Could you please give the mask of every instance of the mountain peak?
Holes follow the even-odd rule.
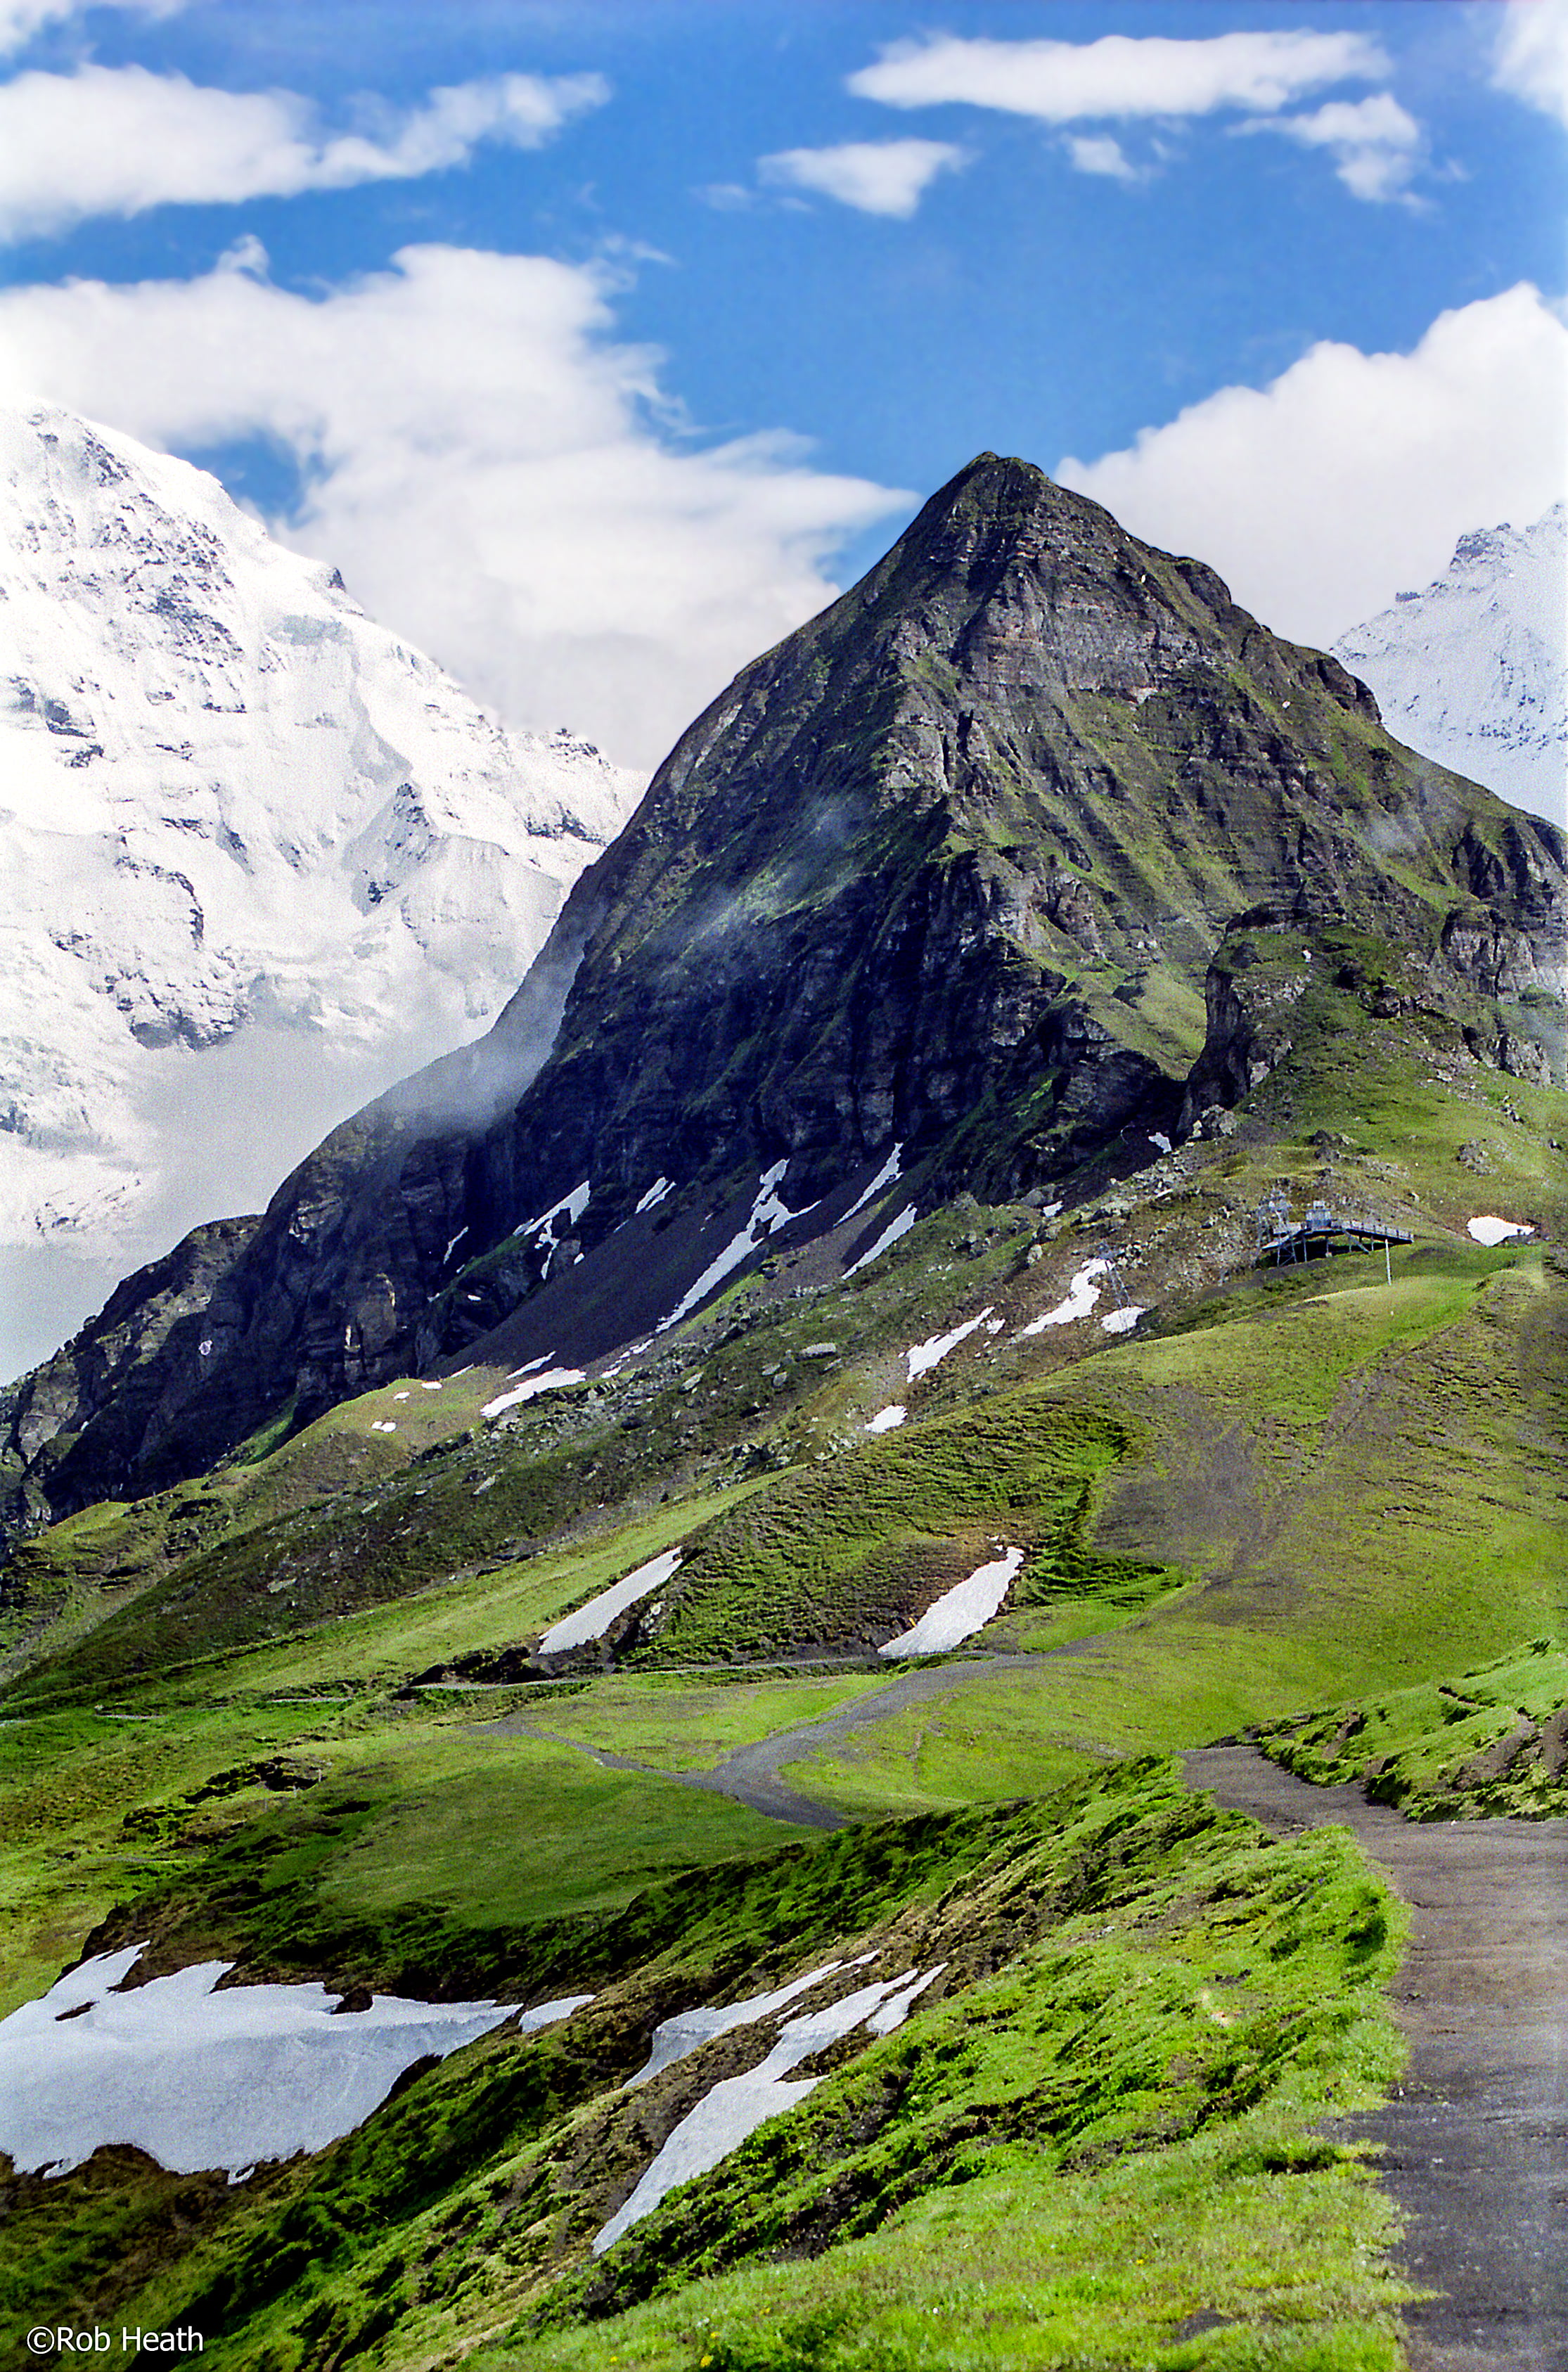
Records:
[[[782,1227],[830,1232],[873,1178],[897,1175],[911,1215],[958,1192],[1085,1198],[1146,1161],[1151,1142],[1251,1091],[1291,1051],[1295,1001],[1344,932],[1418,970],[1423,1007],[1538,1065],[1485,1001],[1546,983],[1562,937],[1560,852],[1488,798],[1389,741],[1369,692],[1332,657],[1280,641],[1237,607],[1212,569],[1140,543],[1102,509],[1024,462],[984,455],[942,489],[863,582],[742,671],[679,739],[620,838],[575,885],[539,960],[491,1034],[342,1128],[285,1185],[212,1299],[212,1372],[166,1358],[157,1432],[134,1456],[140,1486],[201,1462],[287,1401],[303,1416],[409,1364],[468,1355],[579,1368],[694,1311]],[[99,1429],[89,1412],[52,1488],[81,1490]],[[1248,930],[1287,936],[1294,968],[1260,963]],[[865,1250],[852,1225],[835,1259]]]
[[[1338,638],[1335,654],[1372,685],[1392,729],[1423,755],[1480,781],[1562,829],[1568,822],[1568,506],[1561,501],[1525,529],[1504,523],[1459,537],[1449,567],[1423,589],[1400,592],[1391,607]]]

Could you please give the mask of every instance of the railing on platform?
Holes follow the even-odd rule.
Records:
[[[1283,1189],[1275,1187],[1259,1202],[1254,1215],[1257,1263],[1278,1265],[1333,1255],[1338,1249],[1363,1253],[1384,1249],[1387,1276],[1391,1284],[1391,1246],[1410,1244],[1414,1238],[1410,1231],[1394,1227],[1365,1207],[1333,1207],[1321,1195],[1307,1202],[1301,1221],[1294,1221],[1289,1200]]]

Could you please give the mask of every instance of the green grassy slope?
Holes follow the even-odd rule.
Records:
[[[579,2366],[991,2364],[1394,2366],[1388,2215],[1354,2155],[1312,2135],[1312,2119],[1372,2099],[1400,2058],[1379,1989],[1397,1956],[1400,1913],[1342,1837],[1269,1844],[1247,1820],[1185,1794],[1168,1768],[1142,1764],[1029,1808],[872,1827],[655,1893],[619,1936],[598,2000],[568,2027],[530,2039],[500,2032],[429,2071],[345,2143],[226,2194],[134,2167],[110,2190],[100,2168],[20,2190],[11,2236],[30,2246],[29,2311],[64,2295],[154,2326],[195,2323],[217,2366],[425,2365],[491,2333],[495,2364]],[[710,2180],[675,2192],[596,2267],[585,2251],[648,2148],[735,2053],[721,2041],[625,2100],[613,2088],[637,2067],[659,2008],[750,1991],[831,1955],[943,1970],[904,2028],[835,2054],[804,2113],[765,2126]],[[178,2212],[188,2217],[184,2259],[147,2277],[157,2236]],[[1191,2317],[1226,2331],[1220,2351],[1182,2337]],[[768,2354],[791,2329],[805,2355]]]
[[[206,2317],[214,2361],[273,2372],[368,2362],[714,2372],[1152,2363],[1165,2371],[1398,2364],[1388,2211],[1366,2168],[1308,2133],[1322,2108],[1370,2098],[1395,2063],[1380,1991],[1396,1948],[1392,1912],[1343,1836],[1272,1847],[1237,1818],[1194,1811],[1168,1773],[1128,1762],[1248,1730],[1308,1777],[1353,1778],[1423,1814],[1565,1810],[1564,1399],[1568,1099],[1470,1065],[1436,1079],[1395,1049],[1385,1060],[1281,1065],[1225,1136],[1155,1161],[1080,1217],[956,1204],[846,1285],[819,1287],[807,1264],[740,1286],[632,1368],[486,1423],[496,1373],[391,1385],[178,1493],[74,1518],[26,1544],[4,1617],[15,1675],[0,1701],[0,2011],[35,1995],[85,1948],[148,1937],[151,1969],[221,1956],[249,1977],[306,1975],[450,1998],[598,1992],[587,2021],[537,2039],[495,2035],[419,2078],[346,2143],[233,2188],[110,2152],[58,2183],[9,2185],[0,2268],[17,2312]],[[810,2102],[655,2215],[594,2273],[583,2250],[686,2098],[616,2102],[657,2017],[871,1948],[954,1971],[898,2035],[824,2062]],[[1393,1257],[1256,1273],[1249,1263],[1251,1205],[1271,1182],[1378,1203],[1417,1237]],[[909,1703],[875,1646],[1007,1541],[1028,1552],[1008,1603]],[[527,1651],[559,1616],[670,1545],[686,1556],[656,1614],[540,1683]],[[799,1833],[683,1778],[843,1712],[854,1725],[782,1749],[784,1780],[856,1822],[837,1836]],[[1025,1335],[1102,1245],[1145,1319],[1121,1337],[1086,1320]],[[1463,1232],[1478,1210],[1532,1222],[1533,1239],[1482,1251]],[[945,1360],[912,1383],[907,1350],[990,1311]],[[896,1400],[905,1425],[872,1437],[867,1420]]]

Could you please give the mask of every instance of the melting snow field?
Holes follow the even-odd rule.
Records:
[[[909,1349],[906,1354],[908,1378],[911,1384],[934,1368],[991,1317],[993,1306],[989,1306],[978,1315],[945,1335],[932,1338]]]
[[[880,1195],[883,1191],[900,1177],[902,1142],[897,1144],[882,1167],[843,1215],[841,1224],[854,1216]]]
[[[956,1647],[992,1619],[1001,1608],[1012,1581],[1024,1561],[1025,1551],[1010,1547],[1000,1559],[983,1565],[936,1599],[910,1631],[883,1645],[877,1651],[884,1658],[935,1653]]]
[[[625,2089],[640,2088],[666,2069],[701,2048],[706,2041],[746,2024],[772,2017],[809,1989],[839,1971],[845,1964],[836,1960],[813,1971],[786,1986],[722,2007],[698,2006],[661,2022],[655,2030],[649,2060]],[[871,1954],[847,1965],[864,1966]]]
[[[882,1232],[868,1250],[858,1258],[844,1273],[846,1279],[871,1264],[916,1225],[916,1206],[912,1204],[904,1208]]]
[[[1096,1258],[1088,1262],[1073,1275],[1066,1296],[1063,1301],[1018,1331],[1019,1338],[1035,1336],[1051,1327],[1066,1324],[1090,1314],[1098,1299],[1101,1288],[1097,1280],[1107,1273],[1108,1263],[1102,1259]]]
[[[869,1434],[879,1435],[897,1428],[904,1423],[907,1412],[904,1405],[895,1403],[885,1407],[868,1421],[865,1429]]]
[[[683,1550],[678,1546],[647,1562],[557,1622],[540,1639],[538,1652],[546,1655],[560,1653],[601,1638],[613,1619],[670,1580],[680,1564]]]
[[[1109,1333],[1117,1334],[1131,1331],[1146,1310],[1146,1305],[1127,1305],[1103,1317],[1099,1322],[1103,1331]]]
[[[545,1392],[584,1380],[584,1371],[567,1367],[555,1367],[536,1375],[483,1405],[481,1413],[486,1419],[494,1418]]]
[[[1493,1249],[1511,1238],[1527,1237],[1535,1232],[1530,1225],[1507,1221],[1495,1215],[1485,1215],[1469,1218],[1467,1231],[1476,1242]]]
[[[353,2130],[378,2106],[404,2069],[429,2054],[442,2058],[517,2014],[494,2002],[446,2006],[378,1995],[364,2012],[333,2015],[338,1997],[318,1983],[214,1989],[230,1964],[215,1960],[182,1970],[123,1994],[112,1992],[145,1948],[134,1946],[91,1959],[59,1980],[48,1994],[0,2020],[0,2145],[21,2171],[63,2174],[106,2144],[134,2145],[174,2173],[223,2169],[236,2175],[262,2161],[318,2149]],[[526,2031],[554,2023],[594,1997],[585,1994],[547,2003],[521,2014]]]
[[[601,2254],[678,2185],[712,2169],[765,2121],[801,2101],[822,2078],[783,2080],[796,2064],[867,2023],[879,2037],[893,2031],[946,1963],[930,1970],[864,1986],[830,2005],[785,2023],[771,2052],[750,2072],[717,2083],[673,2131],[624,2205],[602,2228],[593,2243],[594,2255]],[[658,2068],[697,2048],[713,2034],[768,2015],[834,1969],[819,1971],[779,1994],[762,1995],[722,2012],[690,2012],[666,2025],[681,2032],[662,2061],[659,2056],[666,2026],[656,2032],[654,2056],[637,2081],[646,2081]],[[697,2020],[723,2020],[698,2030]]]
[[[791,1213],[778,1191],[788,1167],[787,1157],[774,1164],[760,1177],[758,1191],[747,1223],[689,1288],[674,1309],[659,1321],[655,1333],[661,1333],[676,1324],[695,1308],[776,1228],[817,1207],[815,1202]]]

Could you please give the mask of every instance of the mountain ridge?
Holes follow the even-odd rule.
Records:
[[[1028,464],[982,455],[941,491],[863,583],[748,668],[682,736],[617,843],[575,885],[536,966],[484,1041],[398,1088],[333,1134],[289,1179],[197,1319],[182,1318],[156,1355],[155,1413],[137,1448],[109,1449],[122,1382],[77,1393],[51,1496],[153,1487],[230,1448],[287,1404],[297,1422],[397,1370],[471,1356],[499,1323],[506,1358],[586,1364],[685,1313],[694,1286],[744,1273],[795,1218],[797,1240],[836,1226],[892,1149],[915,1200],[1051,1190],[1080,1200],[1145,1160],[1152,1134],[1181,1134],[1256,1088],[1289,1051],[1309,977],[1411,1017],[1467,1054],[1538,1076],[1560,1070],[1564,853],[1561,838],[1390,739],[1371,694],[1331,657],[1283,643],[1239,609],[1203,563],[1157,553]],[[71,1353],[46,1396],[70,1402],[82,1361]],[[842,1253],[857,1259],[875,1233],[871,1212]]]

